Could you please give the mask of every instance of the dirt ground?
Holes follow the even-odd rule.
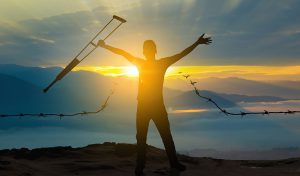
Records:
[[[29,150],[24,148],[22,149],[0,150],[0,176],[7,176],[70,176],[133,176],[134,174],[136,145],[126,144],[105,143],[103,144],[94,144],[82,148],[62,147],[44,148]],[[159,149],[149,146],[147,156],[147,164],[145,170],[145,176],[152,176],[168,175],[175,176],[262,176],[300,176],[300,159],[296,158],[283,160],[265,161],[230,160],[226,160],[209,158],[197,158],[180,155],[179,158],[181,162],[187,166],[187,170],[180,173],[175,170],[170,170],[165,152],[164,150]]]

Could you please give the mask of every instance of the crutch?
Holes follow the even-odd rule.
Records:
[[[45,94],[56,82],[60,80],[67,74],[75,67],[87,57],[97,48],[97,44],[93,43],[93,42],[108,25],[114,20],[116,20],[120,22],[103,40],[105,41],[108,37],[110,37],[112,33],[116,31],[122,24],[126,22],[126,20],[118,16],[114,15],[113,16],[113,17],[92,39],[74,58],[56,77],[54,81],[49,84],[49,86],[42,90]],[[82,59],[78,59],[78,58],[85,49],[89,46],[90,46],[91,44],[94,48],[85,55]]]

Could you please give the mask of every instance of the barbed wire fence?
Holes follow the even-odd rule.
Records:
[[[189,82],[189,83],[193,88],[194,93],[200,98],[205,100],[210,103],[214,105],[219,111],[227,116],[229,115],[232,116],[240,116],[242,117],[246,115],[261,115],[280,114],[293,114],[300,113],[300,110],[295,110],[277,111],[271,111],[265,110],[261,112],[247,111],[248,112],[244,111],[237,112],[239,113],[229,111],[219,105],[216,101],[209,97],[201,95],[200,92],[196,86],[197,82],[193,81],[188,74],[186,75],[181,72],[177,73],[181,75]]]
[[[82,115],[80,116],[86,115],[97,114],[104,110],[108,105],[108,103],[112,95],[114,94],[115,90],[116,89],[112,89],[110,93],[106,98],[104,102],[100,105],[99,109],[94,111],[86,111],[71,113],[66,114],[64,113],[27,113],[9,114],[0,114],[0,118],[15,117],[35,117],[57,117],[61,119],[61,118],[66,117],[70,117],[77,116]]]

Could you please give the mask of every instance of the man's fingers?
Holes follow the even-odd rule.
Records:
[[[207,39],[205,43],[207,45],[208,45],[213,41],[211,39]]]
[[[198,41],[202,44],[204,44],[208,45],[212,42],[211,37],[208,37],[204,38],[205,33],[204,33],[199,37]]]

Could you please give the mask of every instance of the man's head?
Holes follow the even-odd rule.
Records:
[[[147,40],[145,41],[144,42],[143,49],[143,53],[146,58],[146,59],[150,60],[148,59],[155,59],[155,56],[157,52],[156,48],[156,44],[155,43],[153,40]]]

